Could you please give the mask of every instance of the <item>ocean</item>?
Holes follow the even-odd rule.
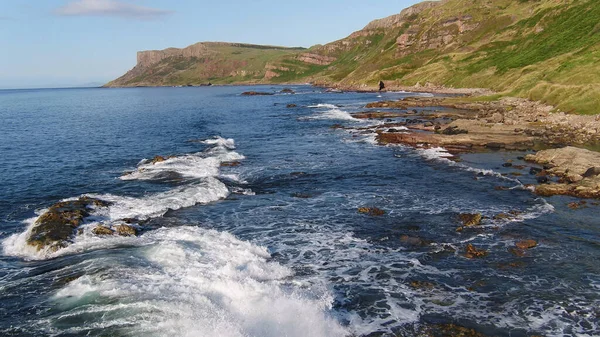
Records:
[[[281,94],[282,86],[194,88],[0,90],[0,336],[312,336],[415,336],[429,326],[453,323],[492,336],[596,336],[600,334],[600,208],[591,201],[576,211],[567,206],[578,199],[567,197],[540,198],[525,186],[536,181],[520,152],[494,152],[464,155],[454,161],[445,150],[376,145],[373,129],[383,122],[354,119],[350,113],[364,111],[366,103],[418,95],[413,93],[336,93],[310,86],[289,86],[296,94]],[[112,203],[91,215],[66,247],[53,251],[38,251],[25,243],[30,228],[45,209],[60,201],[75,199],[89,195]],[[96,236],[92,230],[100,223],[109,226],[127,218],[138,219],[138,236]],[[457,232],[460,213],[481,213],[484,222],[478,227]],[[510,252],[516,241],[533,238],[538,244],[520,257]],[[468,243],[488,252],[486,258],[470,259],[463,256]],[[277,93],[269,96],[241,96],[249,90]],[[365,207],[382,209],[384,215],[358,212]],[[155,164],[149,161],[160,155],[166,160]],[[501,165],[512,159],[512,168]]]

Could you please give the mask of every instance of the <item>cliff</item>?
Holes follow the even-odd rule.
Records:
[[[268,80],[273,74],[272,70],[282,70],[277,67],[272,66],[269,62],[291,54],[295,55],[305,50],[304,48],[292,48],[234,43],[212,42],[201,42],[181,49],[177,48],[170,48],[163,50],[142,51],[137,54],[137,65],[121,77],[105,85],[107,87],[149,86],[200,85],[208,83],[257,83]]]
[[[242,48],[256,53],[240,53],[233,57],[233,52],[224,52],[219,49],[233,47],[217,47],[199,44],[180,50],[168,50],[138,56],[138,65],[122,78],[110,85],[169,84],[186,84],[191,81],[211,80],[215,83],[267,83],[310,82],[327,85],[357,88],[376,85],[381,79],[392,85],[423,85],[428,84],[459,88],[472,87],[491,89],[504,95],[525,97],[558,106],[561,110],[582,113],[596,113],[600,98],[600,2],[593,0],[444,0],[423,2],[392,16],[374,21],[343,39],[304,50],[269,47],[277,49]]]

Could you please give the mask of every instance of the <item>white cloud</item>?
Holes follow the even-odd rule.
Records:
[[[115,0],[77,0],[69,3],[62,7],[58,8],[55,12],[55,14],[63,16],[116,16],[143,19],[154,19],[171,14],[171,11],[164,10],[146,7]]]

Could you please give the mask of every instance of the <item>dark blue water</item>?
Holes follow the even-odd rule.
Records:
[[[365,103],[385,99],[398,99],[410,94],[328,93],[313,87],[297,86],[295,95],[245,97],[238,94],[247,90],[280,91],[281,87],[252,87],[26,90],[0,91],[0,229],[3,251],[0,261],[0,333],[6,336],[311,336],[413,336],[425,325],[454,322],[492,336],[598,336],[600,311],[600,231],[599,208],[591,202],[576,212],[566,206],[575,199],[560,197],[541,199],[522,186],[533,181],[527,171],[501,167],[505,160],[516,160],[523,153],[494,153],[465,155],[459,163],[441,158],[440,152],[374,145],[372,131],[363,129],[380,122],[353,120],[348,112],[362,111]],[[99,210],[67,247],[56,252],[38,252],[25,243],[28,229],[42,211],[58,201],[87,194],[115,203],[109,209]],[[138,237],[98,237],[91,232],[98,222],[110,227],[127,217],[141,218]],[[481,229],[457,231],[459,213],[482,213],[486,218]],[[516,241],[533,238],[539,245],[521,257],[508,252]],[[469,243],[490,252],[484,259],[465,259],[464,250]],[[358,213],[359,207],[378,207],[387,213],[378,217]],[[158,155],[171,158],[155,165],[140,161]],[[507,220],[493,217],[512,212],[516,215]],[[220,166],[236,160],[240,166]],[[337,123],[352,129],[330,128]]]

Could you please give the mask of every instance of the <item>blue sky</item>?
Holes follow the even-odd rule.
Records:
[[[419,0],[368,0],[306,0],[302,1],[262,0],[247,1],[231,0],[54,0],[0,0],[0,88],[80,85],[95,82],[106,82],[121,75],[135,65],[136,51],[172,47],[184,47],[199,41],[219,41],[307,47],[316,44],[322,44],[342,38],[363,27],[371,20],[398,13]]]

